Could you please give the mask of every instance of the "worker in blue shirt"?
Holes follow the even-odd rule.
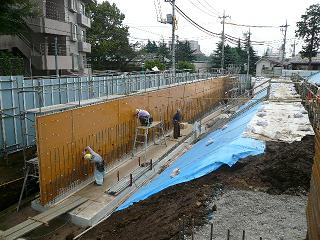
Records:
[[[181,137],[180,130],[180,124],[182,120],[182,116],[180,108],[179,110],[178,108],[174,116],[173,117],[173,122],[174,130],[173,135],[174,139],[178,139],[176,138]]]
[[[148,111],[141,109],[136,109],[136,115],[139,120],[140,120],[140,124],[143,126],[148,126],[152,124],[153,120],[152,116],[151,115]]]

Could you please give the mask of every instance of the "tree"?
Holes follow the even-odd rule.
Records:
[[[35,17],[40,15],[40,11],[38,6],[35,0],[1,0],[0,9],[0,34],[12,34],[20,32],[27,32],[27,25],[25,19],[31,17]]]
[[[147,60],[144,65],[145,69],[152,70],[153,67],[157,67],[160,70],[165,70],[165,65],[158,60]]]
[[[144,51],[147,53],[157,53],[158,51],[158,47],[155,41],[152,41],[152,43],[149,39],[148,42],[144,48]]]
[[[249,72],[250,74],[254,74],[256,69],[256,63],[259,59],[259,58],[253,48],[249,39],[249,34],[247,34],[245,40],[244,48],[245,54],[245,58],[247,63],[248,53],[248,46],[249,48]]]
[[[15,56],[13,53],[9,52],[6,50],[1,50],[0,53],[0,76],[13,75],[22,75],[26,74],[24,71],[24,63],[23,58]]]
[[[178,41],[176,45],[176,62],[183,61],[191,62],[192,61],[196,58],[194,54],[195,51],[191,50],[190,43],[189,41]]]
[[[240,39],[239,39],[236,47],[232,47],[226,43],[224,51],[225,59],[225,66],[227,69],[229,65],[235,65],[241,67],[240,70],[241,74],[246,72],[244,68],[244,67],[247,63],[247,59],[248,55],[247,54],[248,38],[242,41],[246,41],[243,47],[242,48],[241,41]],[[221,68],[222,48],[222,42],[220,41],[217,45],[216,49],[211,56],[211,62],[214,68]],[[255,71],[255,64],[258,60],[256,53],[250,44],[249,48],[250,58],[250,69],[249,71],[252,75]]]
[[[165,64],[165,59],[169,59],[170,57],[170,52],[169,48],[168,48],[166,43],[162,42],[160,42],[159,45],[157,53],[157,55],[163,64],[164,62]]]
[[[307,9],[305,14],[301,15],[301,21],[298,21],[296,25],[297,25],[296,36],[297,36],[303,39],[305,43],[302,48],[301,52],[302,56],[308,58],[309,62],[309,69],[311,69],[311,65],[312,57],[316,56],[317,53],[320,45],[320,4],[315,4],[313,5],[312,5],[308,8]]]
[[[90,4],[89,7],[91,14],[92,24],[90,29],[88,29],[87,36],[88,41],[92,44],[92,51],[90,55],[93,69],[103,70],[108,69],[114,69],[125,70],[128,64],[136,55],[136,54],[133,48],[135,46],[129,44],[128,35],[129,37],[128,27],[123,25],[123,21],[125,17],[116,6],[115,4],[111,4],[107,1],[100,4],[94,3]]]
[[[189,62],[185,61],[179,61],[177,65],[177,69],[182,70],[187,70],[191,72],[195,72],[195,65]]]

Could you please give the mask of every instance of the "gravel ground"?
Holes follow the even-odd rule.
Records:
[[[246,240],[258,240],[260,236],[264,240],[304,240],[306,236],[307,222],[306,224],[305,212],[307,196],[277,195],[272,195],[262,192],[235,190],[230,190],[223,193],[212,201],[211,206],[216,205],[217,209],[211,216],[213,225],[213,239],[218,240],[226,240],[228,228],[230,231],[230,240],[237,239],[242,239],[243,230],[245,230]],[[195,230],[194,240],[210,240],[210,224],[207,224]]]

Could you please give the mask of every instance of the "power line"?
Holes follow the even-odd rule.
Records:
[[[226,22],[225,24],[236,26],[242,27],[257,28],[279,28],[283,26],[279,26],[263,25],[253,25],[239,24],[231,22]]]
[[[196,0],[198,3],[206,9],[208,8],[204,5],[198,0]],[[218,17],[220,15],[211,11],[210,12],[212,13],[216,16]],[[208,9],[208,11],[209,11],[209,10]]]
[[[216,36],[214,37],[219,37],[222,35],[219,33],[215,33],[203,27],[197,23],[188,16],[176,5],[177,10],[179,14],[183,17],[190,23],[196,27],[203,32],[209,35]],[[242,43],[244,43],[248,42],[244,39],[238,38],[235,37],[228,34],[225,34],[225,37],[230,40],[240,41],[238,40],[240,39],[241,44]],[[264,43],[271,42],[269,41],[261,41],[251,40],[250,42],[254,45],[263,45]],[[280,40],[276,40],[274,41],[278,41]]]
[[[216,14],[212,15],[207,9],[206,11],[201,8],[200,8],[195,4],[191,1],[193,0],[188,0],[192,5],[202,12],[208,15],[213,17],[217,17],[217,15]]]
[[[210,35],[217,36],[215,37],[220,37],[221,35],[221,34],[213,32],[203,27],[197,23],[189,17],[176,5],[177,10],[179,14],[194,26],[198,28],[200,30]]]
[[[146,32],[151,34],[161,36],[161,37],[164,35],[157,33],[147,30],[142,29],[137,27],[131,26],[129,27],[136,29],[140,31]]]
[[[209,7],[219,15],[220,15],[220,12],[213,7],[212,8],[212,4],[211,6],[206,0],[203,0]]]

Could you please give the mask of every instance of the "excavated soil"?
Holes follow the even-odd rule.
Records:
[[[300,142],[289,143],[268,142],[265,153],[261,155],[243,159],[236,164],[231,168],[223,165],[219,170],[193,181],[177,185],[164,190],[159,193],[124,210],[115,213],[109,218],[86,234],[82,239],[144,240],[157,239],[179,239],[180,232],[184,224],[186,233],[190,233],[192,218],[196,226],[200,226],[207,222],[209,214],[215,209],[209,208],[209,204],[214,197],[220,194],[224,190],[236,189],[241,190],[249,190],[266,192],[272,194],[306,195],[309,187],[314,151],[314,136],[307,136]]]

